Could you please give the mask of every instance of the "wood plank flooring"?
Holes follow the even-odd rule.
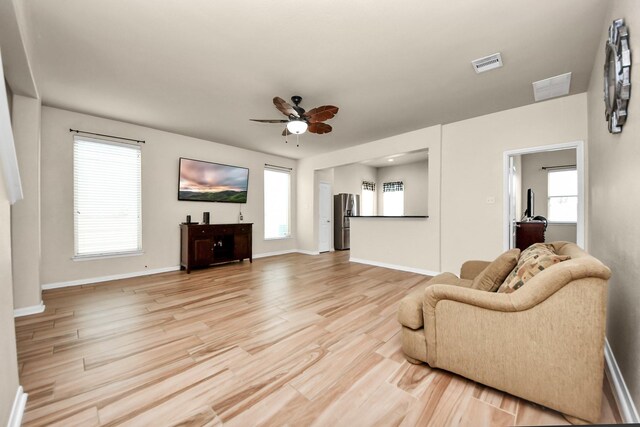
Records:
[[[186,273],[176,272],[44,292],[45,313],[16,319],[21,383],[29,395],[24,426],[234,426],[275,425],[354,426],[385,425],[483,426],[568,424],[560,414],[444,371],[409,364],[402,356],[396,312],[399,300],[415,286],[429,279],[424,276],[348,262],[348,251],[314,256],[291,254]],[[603,389],[602,423],[621,422],[607,385]]]

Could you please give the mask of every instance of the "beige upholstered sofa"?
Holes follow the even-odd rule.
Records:
[[[490,263],[471,260],[462,266],[460,277],[447,273],[436,276],[423,287],[412,292],[401,301],[398,317],[402,327],[402,347],[407,359],[413,363],[426,362],[432,367],[445,369],[481,383],[562,412],[572,422],[588,421],[597,422],[600,415],[603,378],[606,297],[610,270],[597,259],[589,255],[573,243],[557,242],[551,244],[558,255],[568,255],[572,258],[541,271],[514,293],[495,293],[470,288],[471,280]]]

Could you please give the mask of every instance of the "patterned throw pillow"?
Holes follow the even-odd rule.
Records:
[[[542,243],[538,243],[531,246],[522,252],[518,263],[511,273],[507,277],[498,290],[498,293],[512,293],[521,287],[538,273],[543,270],[548,268],[557,263],[570,259],[569,256],[555,254],[551,245],[547,245]]]
[[[535,243],[526,249],[522,251],[518,264],[521,265],[525,263],[528,260],[533,257],[539,257],[543,255],[555,255],[555,250],[553,246],[549,244],[541,243]]]

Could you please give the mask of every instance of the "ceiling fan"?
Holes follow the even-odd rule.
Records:
[[[323,134],[331,132],[333,127],[323,122],[332,118],[336,115],[339,109],[331,105],[324,105],[307,111],[299,105],[302,99],[300,96],[292,96],[291,99],[294,105],[292,106],[281,98],[277,97],[273,97],[273,102],[276,108],[285,115],[289,119],[275,119],[271,120],[255,119],[250,120],[263,123],[286,123],[286,127],[282,133],[285,137],[291,134],[299,135],[308,130],[310,133]]]

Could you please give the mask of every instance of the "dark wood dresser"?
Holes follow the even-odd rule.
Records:
[[[542,221],[527,221],[525,222],[516,222],[516,248],[523,250],[535,243],[540,243],[545,241],[545,223]]]
[[[241,261],[248,257],[252,263],[252,223],[244,223],[240,224],[181,224],[181,269],[189,272],[194,268],[204,268],[214,264],[236,261]]]

